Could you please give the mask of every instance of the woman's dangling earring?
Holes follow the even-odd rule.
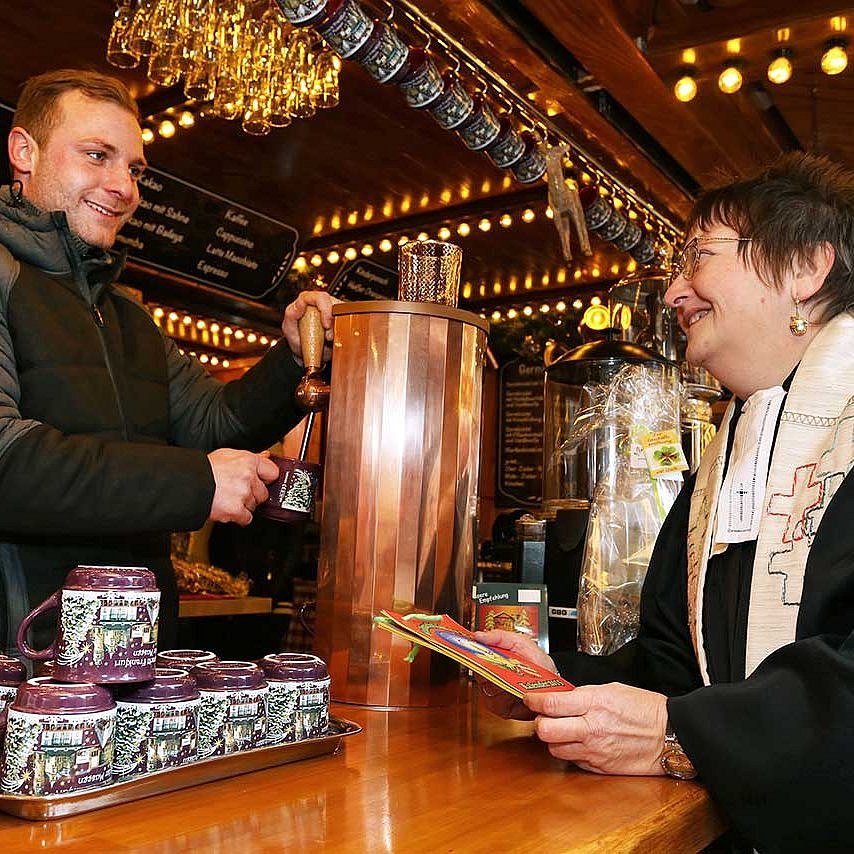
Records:
[[[810,325],[810,321],[800,313],[800,300],[794,297],[794,302],[795,306],[794,313],[790,316],[789,327],[792,335],[798,337],[805,335]]]

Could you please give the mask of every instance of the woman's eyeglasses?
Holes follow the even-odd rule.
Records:
[[[751,242],[751,238],[739,237],[711,237],[707,238],[693,237],[678,254],[674,256],[671,265],[671,282],[681,275],[683,279],[688,280],[692,279],[696,272],[701,255],[700,248],[701,244],[715,242]]]

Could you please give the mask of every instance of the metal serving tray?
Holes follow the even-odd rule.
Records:
[[[59,795],[43,796],[0,794],[0,811],[25,819],[37,821],[61,818],[173,791],[262,769],[337,752],[344,737],[361,732],[361,726],[348,720],[330,716],[328,733],[322,737],[295,742],[273,745],[198,761],[187,765],[155,772],[141,777],[100,788]]]

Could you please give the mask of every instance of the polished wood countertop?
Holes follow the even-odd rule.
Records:
[[[339,852],[583,852],[687,852],[700,850],[724,831],[724,823],[702,785],[663,778],[605,777],[587,773],[554,759],[532,735],[531,723],[503,721],[481,709],[476,694],[470,702],[451,707],[387,712],[336,704],[333,713],[361,724],[364,732],[345,738],[340,752],[65,819],[35,823],[0,814],[0,852],[20,852],[37,850],[103,852],[276,852],[286,850],[319,850]]]

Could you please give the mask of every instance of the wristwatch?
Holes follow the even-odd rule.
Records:
[[[661,766],[667,775],[682,780],[689,780],[697,777],[697,772],[692,763],[681,747],[671,723],[668,718],[664,741],[664,746],[660,761]]]

